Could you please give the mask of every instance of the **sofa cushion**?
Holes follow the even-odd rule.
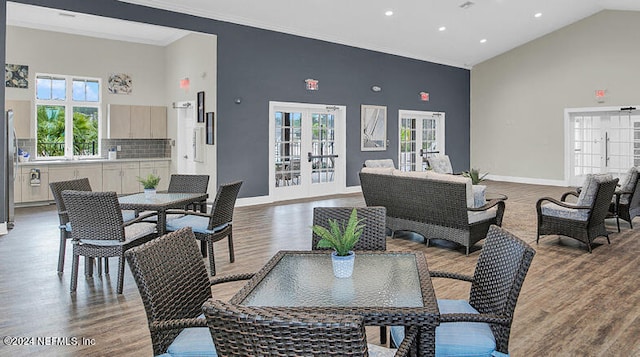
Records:
[[[543,215],[581,221],[585,221],[589,218],[589,214],[590,210],[584,209],[575,209],[563,207],[558,205],[554,203],[546,203],[541,206],[541,211]],[[570,203],[566,204],[575,205]]]
[[[363,167],[360,172],[368,173],[386,175],[392,175],[395,169],[393,168],[373,167]]]
[[[620,191],[627,192],[633,192],[635,189],[636,182],[638,178],[638,172],[636,168],[632,166],[625,175],[620,185]],[[624,194],[620,196],[620,204],[629,204],[631,194]],[[615,198],[615,194],[612,199],[612,202],[615,202],[616,196]]]
[[[474,198],[474,207],[477,208],[485,205],[486,204],[486,200],[485,196],[486,186],[484,185],[472,185],[472,189]]]
[[[473,208],[475,206],[473,190],[472,186],[472,182],[470,178],[459,175],[455,175],[439,173],[431,171],[426,171],[426,177],[430,179],[444,181],[463,183],[465,184],[465,190],[467,205],[467,207]]]
[[[167,353],[172,356],[193,356],[204,357],[208,356],[213,357],[217,356],[215,346],[208,327],[192,327],[183,329],[167,349]]]
[[[453,172],[452,166],[448,155],[439,155],[428,158],[429,165],[431,169],[435,172],[440,173],[452,174]]]
[[[595,198],[599,184],[599,183],[612,180],[613,179],[612,175],[608,174],[587,174],[584,182],[579,196],[577,200],[576,205],[581,206],[591,206]]]
[[[427,178],[428,176],[428,171],[407,171],[397,170],[397,169],[393,171],[393,175],[396,176],[406,177],[423,178]]]
[[[376,160],[365,160],[365,167],[374,168],[396,168],[392,159],[378,159]]]
[[[495,218],[497,213],[497,207],[495,206],[487,210],[481,211],[467,211],[468,216],[469,224],[473,224],[475,223],[484,221]]]

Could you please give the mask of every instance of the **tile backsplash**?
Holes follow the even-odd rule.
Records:
[[[119,145],[121,149],[118,153],[118,158],[123,159],[148,158],[171,158],[171,139],[102,139],[102,150],[101,155],[104,159],[108,157],[108,152],[110,148],[117,148]],[[33,160],[36,147],[36,139],[18,139],[18,147],[25,151],[29,152]]]

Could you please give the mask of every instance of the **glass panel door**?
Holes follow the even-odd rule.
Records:
[[[425,159],[436,154],[444,154],[444,113],[431,112],[407,111],[399,110],[399,131],[400,135],[399,142],[399,169],[405,171],[422,171],[426,170],[426,164]]]

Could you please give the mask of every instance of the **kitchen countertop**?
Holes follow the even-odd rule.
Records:
[[[31,166],[48,165],[81,164],[113,163],[124,162],[130,162],[153,161],[169,161],[172,159],[164,157],[165,158],[140,158],[122,159],[110,160],[105,158],[95,159],[89,159],[67,160],[39,160],[23,162],[18,163],[19,166]]]

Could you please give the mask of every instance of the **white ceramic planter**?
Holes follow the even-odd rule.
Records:
[[[333,273],[336,278],[348,278],[352,276],[354,265],[355,257],[355,253],[352,251],[349,252],[349,255],[345,256],[338,256],[334,250],[331,255],[332,259]]]
[[[145,198],[152,198],[156,193],[156,189],[144,189],[144,192]]]

